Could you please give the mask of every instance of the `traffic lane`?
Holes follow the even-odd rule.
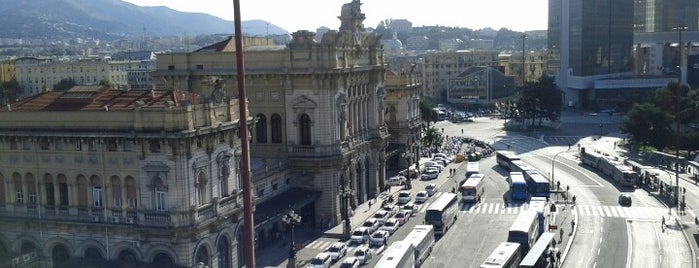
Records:
[[[510,226],[514,221],[516,215],[502,214],[467,214],[460,212],[457,220],[455,224],[444,236],[440,238],[436,244],[433,252],[422,267],[478,267],[500,243],[507,240],[507,234]]]
[[[691,247],[685,237],[682,228],[693,228],[693,226],[680,225],[673,216],[670,220],[666,220],[666,226],[664,231],[659,234],[661,244],[660,248],[663,256],[667,256],[663,260],[663,267],[692,267],[692,256]],[[661,224],[656,222],[657,225]]]
[[[605,229],[605,235],[600,237],[600,244],[597,263],[596,262],[597,267],[625,267],[627,262],[626,258],[620,256],[627,256],[629,243],[628,242],[626,219],[620,218],[606,218],[603,225]],[[643,266],[630,266],[633,267],[645,267]]]
[[[661,242],[659,237],[660,229],[660,225],[654,221],[627,221],[628,233],[630,243],[627,259],[628,267],[646,267],[650,268],[657,267],[662,267],[662,257]]]
[[[606,235],[607,229],[604,228],[604,218],[589,216],[579,216],[577,224],[575,238],[567,254],[563,267],[569,267],[573,268],[584,267],[609,267],[607,266],[599,266],[597,262],[600,251],[600,245],[602,241],[602,237]],[[558,245],[559,250],[563,250],[566,245]]]

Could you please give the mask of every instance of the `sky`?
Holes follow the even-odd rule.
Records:
[[[464,27],[476,30],[488,27],[495,29],[506,28],[517,31],[538,30],[547,30],[548,0],[430,0],[426,1],[408,0],[361,0],[362,5],[361,10],[365,14],[364,27],[375,28],[382,19],[405,19],[413,23],[413,27],[426,26],[437,26]],[[302,30],[314,31],[322,26],[337,30],[340,26],[339,15],[343,4],[351,2],[351,0],[239,0],[241,7],[240,13],[243,20],[261,19],[291,32]],[[206,13],[228,20],[234,20],[233,0],[122,0],[141,6],[165,6],[175,10],[187,12]]]

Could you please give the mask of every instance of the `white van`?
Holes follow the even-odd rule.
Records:
[[[386,185],[391,186],[400,186],[405,184],[406,180],[407,179],[403,176],[399,175],[398,176],[394,176],[387,179],[386,181]]]

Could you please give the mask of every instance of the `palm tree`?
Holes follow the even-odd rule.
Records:
[[[432,128],[428,128],[421,140],[421,144],[422,148],[432,148],[436,147],[437,148],[441,147],[443,140],[443,138],[441,134],[435,127],[430,127]]]

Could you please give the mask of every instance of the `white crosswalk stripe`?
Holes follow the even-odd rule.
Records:
[[[616,218],[639,219],[649,219],[660,218],[660,216],[667,212],[666,209],[655,207],[634,207],[604,206],[577,205],[573,207],[569,207],[570,210],[575,210],[581,216]],[[510,215],[519,213],[528,209],[528,204],[516,205],[509,204],[505,206],[501,203],[482,203],[480,204],[476,204],[462,205],[460,213],[469,214],[508,214]],[[559,209],[561,209],[561,205],[559,205]]]

